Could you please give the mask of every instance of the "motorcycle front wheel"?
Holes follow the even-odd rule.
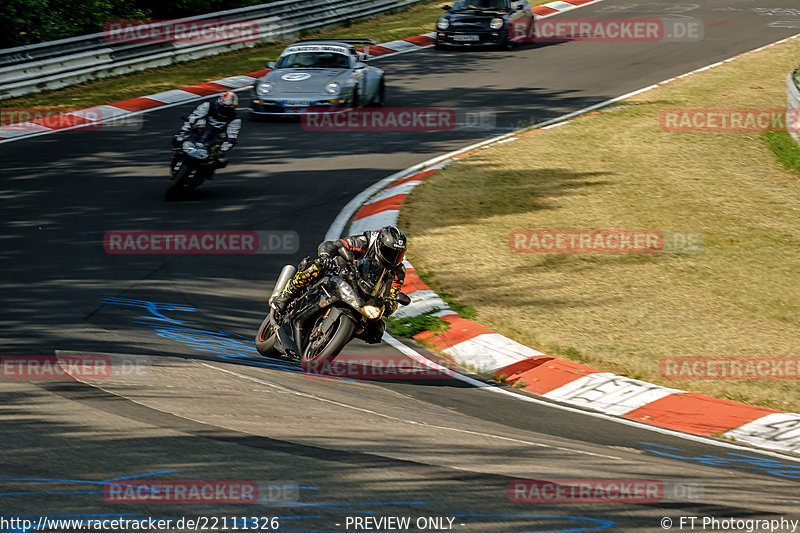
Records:
[[[312,340],[308,343],[303,351],[302,359],[304,363],[314,362],[317,365],[327,362],[333,361],[351,338],[355,324],[351,318],[345,314],[341,314],[335,324],[326,332],[319,332],[324,336],[320,339]],[[321,315],[318,319],[312,330],[312,334],[318,329],[325,315]]]
[[[182,194],[187,188],[186,184],[188,175],[192,169],[184,163],[175,173],[173,178],[175,182],[165,193],[165,200],[170,201],[179,200]]]

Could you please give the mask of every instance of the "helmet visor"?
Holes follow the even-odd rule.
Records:
[[[403,260],[404,254],[404,250],[400,250],[385,246],[379,246],[378,251],[380,258],[385,265],[394,266],[400,264]]]

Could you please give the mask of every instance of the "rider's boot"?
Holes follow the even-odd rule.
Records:
[[[298,296],[302,292],[302,288],[297,287],[293,284],[293,280],[290,279],[283,291],[273,300],[272,305],[278,314],[282,314],[290,301]]]
[[[315,263],[311,263],[311,265],[297,272],[293,278],[288,281],[283,291],[273,300],[272,305],[279,315],[285,310],[289,302],[298,296],[312,283],[318,278],[321,272],[319,266]],[[304,260],[300,266],[304,268],[309,262]]]

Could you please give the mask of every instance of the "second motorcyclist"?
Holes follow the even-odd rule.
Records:
[[[237,142],[241,128],[242,122],[237,113],[238,98],[235,93],[228,91],[220,96],[213,104],[206,102],[201,103],[189,116],[173,140],[173,146],[178,147],[194,128],[207,124],[215,129],[220,143],[216,158],[224,166],[229,152]]]

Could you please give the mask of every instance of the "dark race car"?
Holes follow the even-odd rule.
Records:
[[[447,13],[440,17],[437,23],[436,40],[436,49],[444,49],[452,47],[497,47],[507,49],[514,45],[532,41],[534,30],[534,15],[530,6],[526,0],[456,0],[452,6],[443,6]]]

